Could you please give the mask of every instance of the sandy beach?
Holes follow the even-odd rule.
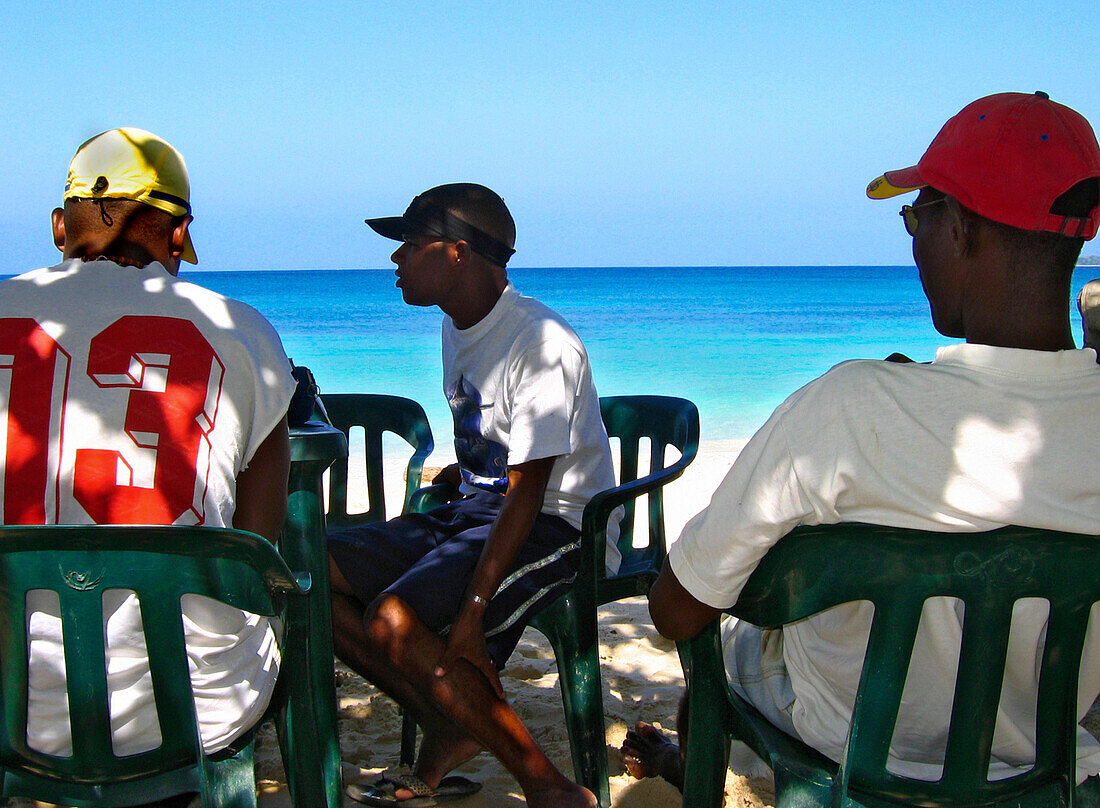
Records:
[[[618,749],[628,728],[642,718],[673,735],[677,702],[683,690],[683,677],[673,643],[658,635],[652,627],[644,597],[605,606],[600,612],[600,645],[612,808],[681,808],[681,795],[662,779],[634,780],[625,770]],[[341,751],[345,783],[367,780],[397,763],[401,721],[395,703],[341,664],[335,666]],[[540,633],[528,628],[501,677],[509,699],[547,755],[568,777],[573,775],[553,653]],[[666,489],[666,523],[669,537],[675,538],[689,518],[703,508],[745,442],[708,443],[682,477]],[[517,808],[526,804],[512,776],[490,755],[484,752],[455,772],[484,784],[479,793],[456,804],[470,808]],[[272,725],[261,728],[256,749],[261,808],[289,808],[290,802]],[[762,808],[775,803],[770,776],[749,778],[735,766],[726,774],[726,808]],[[402,481],[400,472],[387,470],[387,502],[400,502]],[[1084,725],[1095,734],[1100,730],[1100,710],[1095,705]],[[35,805],[29,801],[15,800],[12,805]],[[446,456],[432,456],[433,462],[446,462]],[[358,805],[345,797],[345,806]]]
[[[682,804],[680,792],[661,779],[634,780],[625,770],[618,750],[628,728],[641,718],[671,733],[675,733],[675,713],[684,682],[674,644],[655,633],[643,597],[605,606],[600,613],[600,643],[611,791],[615,808],[679,808]],[[345,783],[366,780],[398,762],[401,722],[396,703],[338,662],[335,667],[340,741]],[[528,628],[501,676],[508,698],[547,755],[569,778],[573,773],[553,652],[540,633]],[[666,535],[675,539],[685,523],[708,503],[711,493],[736,457],[744,441],[707,443],[680,479],[665,488]],[[484,784],[479,793],[458,803],[466,808],[504,808],[526,804],[514,779],[489,753],[482,753],[455,772]],[[256,753],[260,808],[290,808],[290,803],[273,726],[269,722],[259,732]],[[728,808],[755,808],[773,803],[769,780],[751,780],[730,771],[726,787]],[[386,446],[386,503],[399,503],[404,489],[398,452]],[[350,469],[352,490],[364,477],[355,470],[361,462],[353,448]],[[429,462],[440,466],[452,460],[446,448],[433,454]],[[365,502],[349,494],[349,504],[353,510],[365,507]],[[15,799],[12,806],[36,806],[37,802]],[[345,806],[359,805],[345,797]]]
[[[676,704],[683,689],[683,677],[674,644],[654,632],[643,597],[605,606],[600,613],[600,646],[613,805],[617,808],[671,808],[682,805],[680,794],[661,779],[634,780],[624,769],[618,750],[628,728],[641,718],[674,733]],[[336,669],[341,746],[345,783],[365,779],[398,762],[400,719],[395,703],[340,664]],[[501,676],[507,695],[544,751],[567,776],[573,775],[553,653],[541,634],[529,628]],[[706,444],[681,478],[665,489],[666,531],[674,539],[688,519],[702,509],[745,442],[729,442]],[[491,755],[483,753],[455,772],[483,783],[481,792],[459,803],[470,808],[525,805],[515,781]],[[260,804],[265,808],[280,808],[289,804],[283,784],[284,777],[272,730],[266,727],[257,750],[259,777],[263,779]],[[772,797],[768,780],[751,781],[732,772],[726,777],[729,808],[770,805]],[[399,501],[400,474],[386,471],[387,502]],[[446,456],[432,455],[431,463],[446,463]]]
[[[641,718],[674,735],[675,713],[684,682],[674,644],[655,632],[643,597],[605,606],[600,612],[600,645],[612,808],[680,808],[683,799],[677,790],[659,778],[635,780],[625,771],[618,749],[628,728]],[[394,702],[339,663],[336,668],[340,737],[345,783],[368,779],[398,762],[400,718]],[[568,777],[573,775],[553,653],[541,633],[528,629],[501,676],[508,698],[549,757]],[[705,444],[681,479],[667,487],[665,505],[668,537],[673,541],[687,521],[708,503],[711,494],[743,447],[744,441]],[[492,756],[484,752],[455,772],[483,783],[480,793],[456,803],[471,808],[503,808],[526,805],[515,781]],[[288,808],[282,769],[271,726],[265,727],[257,751],[258,778],[262,778],[260,808]],[[726,772],[726,808],[761,808],[774,804],[771,777],[756,770],[751,778],[734,765]],[[400,474],[387,471],[387,503],[400,501]],[[1084,723],[1095,735],[1100,727],[1100,711],[1095,705]],[[344,797],[347,807],[358,804]]]

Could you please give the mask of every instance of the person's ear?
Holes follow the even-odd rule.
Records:
[[[172,231],[170,241],[170,255],[174,258],[179,259],[184,250],[189,224],[194,220],[192,216],[188,215],[183,217],[179,224]]]
[[[51,214],[51,221],[54,244],[60,251],[64,252],[66,235],[65,231],[64,212],[62,208],[55,208]]]
[[[957,255],[967,255],[976,248],[978,233],[978,222],[960,205],[955,197],[948,195],[945,199],[947,210],[947,223],[948,233]]]
[[[453,243],[451,246],[453,250],[453,260],[457,263],[467,263],[472,257],[473,253],[468,242],[461,240]]]

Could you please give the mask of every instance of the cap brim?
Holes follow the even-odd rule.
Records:
[[[867,196],[873,199],[884,199],[910,192],[926,187],[927,183],[922,179],[917,165],[894,171],[890,171],[870,183],[867,188]]]
[[[191,238],[190,232],[188,232],[185,237],[185,241],[183,250],[180,256],[180,260],[193,264],[198,264],[198,259],[195,252]]]
[[[364,219],[365,223],[378,234],[390,239],[401,241],[407,233],[407,223],[403,216],[397,217],[387,217]]]

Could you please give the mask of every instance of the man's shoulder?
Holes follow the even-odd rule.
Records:
[[[534,339],[541,341],[556,339],[562,339],[581,346],[580,339],[571,325],[559,312],[534,297],[517,294],[512,304],[514,315],[506,320],[518,332],[526,332]]]
[[[31,283],[45,283],[52,277],[61,277],[69,262],[64,262],[58,265],[37,268],[4,277],[0,284],[0,289],[10,289],[20,284]]]
[[[803,397],[839,394],[847,396],[855,396],[862,389],[868,386],[877,386],[887,383],[905,382],[907,373],[918,372],[917,368],[925,368],[929,366],[912,363],[902,364],[883,360],[863,359],[853,359],[839,363],[792,394],[791,399]]]
[[[249,304],[185,279],[174,278],[171,290],[174,296],[186,298],[194,307],[190,313],[185,306],[181,314],[192,319],[200,329],[207,331],[225,344],[236,343],[249,352],[264,351],[274,351],[280,355],[283,351],[280,338],[274,326],[262,313]]]
[[[48,306],[71,301],[78,306],[87,305],[90,296],[84,293],[85,289],[92,295],[97,287],[87,279],[87,273],[82,271],[84,264],[79,261],[68,260],[52,266],[36,268],[7,278],[0,282],[0,305],[6,314],[11,314],[14,309],[19,311],[30,310],[38,300]]]
[[[83,262],[78,260],[68,260],[56,265],[33,270],[0,282],[0,310],[10,313],[16,311],[43,314],[60,313],[70,320],[87,320],[94,322],[130,314],[173,317],[192,321],[202,329],[221,334],[227,340],[249,335],[242,341],[249,342],[258,334],[270,339],[275,330],[264,316],[249,304],[229,297],[193,281],[171,275],[158,262],[143,268],[123,267],[108,261]]]
[[[187,278],[172,277],[170,283],[176,294],[183,296],[193,301],[197,304],[222,306],[235,317],[241,317],[258,318],[266,322],[266,318],[256,309],[252,305],[214,290],[193,279]]]
[[[792,393],[785,400],[773,413],[770,421],[778,428],[802,441],[816,439],[817,433],[834,431],[838,420],[844,420],[857,432],[873,429],[871,425],[883,419],[889,419],[898,407],[923,406],[936,395],[937,383],[929,374],[932,366],[914,363],[901,364],[882,360],[858,359],[841,362]]]

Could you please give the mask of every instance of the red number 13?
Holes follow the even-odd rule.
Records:
[[[99,388],[130,388],[122,428],[136,447],[153,459],[152,486],[134,484],[134,467],[121,452],[111,449],[77,448],[73,474],[73,497],[96,523],[129,523],[172,524],[190,511],[187,523],[202,523],[209,451],[208,436],[214,425],[224,368],[211,346],[192,322],[175,318],[148,316],[124,316],[95,336],[89,344],[87,374]],[[12,459],[13,429],[19,432],[17,444],[29,445],[27,438],[41,450],[48,444],[48,435],[41,432],[42,423],[48,429],[48,418],[32,422],[33,435],[25,436],[28,427],[16,418],[22,398],[43,397],[43,382],[17,386],[26,366],[19,360],[24,353],[14,352],[8,414],[8,461]],[[7,463],[5,474],[5,522],[14,522],[7,495],[15,487],[43,502],[45,475],[37,474],[32,480]],[[13,337],[25,344],[11,325],[28,320],[0,320],[0,345]],[[98,414],[109,426],[114,413],[102,412]],[[36,325],[33,333],[40,341],[45,334]],[[47,371],[38,372],[43,381]]]

